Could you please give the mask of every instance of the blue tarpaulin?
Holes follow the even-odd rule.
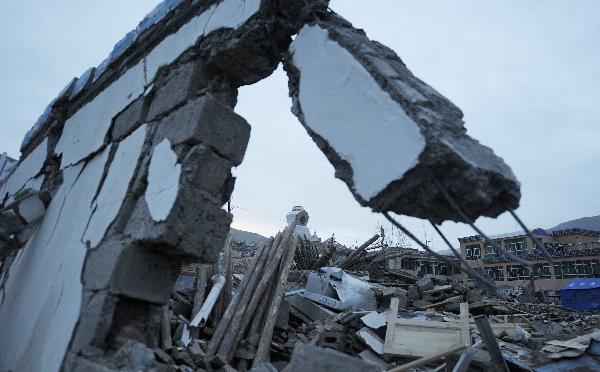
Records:
[[[600,311],[600,278],[586,278],[584,279],[574,279],[571,281],[560,290],[561,302],[563,306],[582,311]]]

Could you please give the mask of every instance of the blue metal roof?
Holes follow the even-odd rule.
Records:
[[[541,228],[537,228],[531,231],[532,236],[533,235],[540,236],[550,236],[550,234],[545,230]]]
[[[579,290],[595,288],[600,288],[600,278],[582,278],[578,279],[574,279],[564,286],[561,290]]]

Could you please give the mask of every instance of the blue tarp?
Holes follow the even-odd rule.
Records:
[[[571,281],[560,290],[561,302],[563,306],[582,311],[600,311],[600,278],[587,278],[585,279],[574,279]]]

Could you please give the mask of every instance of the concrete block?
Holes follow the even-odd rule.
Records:
[[[378,366],[331,349],[322,348],[306,344],[298,343],[295,348],[289,366],[289,370],[293,372],[307,371],[316,372],[344,371],[349,372],[372,372],[382,370]]]
[[[413,306],[417,308],[421,308],[421,309],[426,307],[427,306],[431,304],[431,302],[424,300],[415,300],[417,301],[413,301]]]
[[[84,295],[80,312],[79,321],[74,331],[70,349],[73,352],[85,354],[91,348],[96,347],[101,349],[104,345],[112,324],[113,316],[117,300],[116,298],[105,291],[87,291]]]
[[[34,224],[40,221],[43,217],[46,211],[46,208],[44,203],[38,195],[31,195],[20,201],[17,208],[20,216],[29,224]]]
[[[322,347],[329,348],[342,352],[346,351],[347,336],[344,332],[332,331],[324,331],[320,333],[319,338],[318,345]]]
[[[145,118],[146,110],[145,104],[146,98],[145,96],[141,96],[134,101],[116,116],[113,121],[113,125],[111,131],[111,141],[117,141],[131,133],[144,122]]]
[[[80,372],[116,372],[120,369],[115,368],[111,368],[103,363],[102,361],[94,361],[90,359],[86,359],[85,357],[74,354],[76,353],[69,352],[65,357],[62,368],[67,371]]]
[[[164,303],[168,300],[180,269],[180,265],[179,261],[141,246],[132,246],[123,250],[116,262],[109,286],[109,291],[115,294],[158,304]]]
[[[202,143],[213,148],[216,153],[237,165],[241,163],[246,149],[250,134],[250,126],[242,117],[238,115],[229,107],[221,103],[208,94],[190,101],[161,120],[158,126],[155,143],[159,142],[165,137],[169,139],[174,147],[183,143],[192,145]]]
[[[136,240],[149,248],[157,250],[163,254],[184,257],[200,262],[215,262],[228,234],[232,216],[222,209],[220,203],[203,190],[199,190],[193,185],[181,186],[170,216],[166,221],[157,222],[152,219],[145,201],[142,197],[137,201],[125,231]]]
[[[433,290],[434,289],[434,285],[431,279],[429,278],[421,278],[423,279],[419,279],[416,283],[416,285],[421,295],[423,295],[425,291]]]
[[[12,235],[17,233],[22,230],[25,224],[18,214],[13,210],[7,210],[0,212],[0,236],[10,237]]]
[[[302,296],[297,295],[287,298],[286,301],[292,306],[298,310],[312,321],[319,320],[324,322],[332,319],[338,314],[312,301],[307,299]]]
[[[185,184],[190,184],[207,191],[212,196],[224,204],[229,198],[233,189],[234,180],[231,174],[231,170],[233,163],[217,155],[208,147],[202,144],[199,144],[192,147],[186,154],[182,163],[181,182]]]
[[[167,75],[158,78],[155,84],[154,95],[148,111],[148,121],[154,121],[156,118],[166,114],[176,107],[180,105],[192,96],[195,91],[207,86],[206,75],[201,72],[202,68],[198,62],[190,62],[178,66],[168,71]]]

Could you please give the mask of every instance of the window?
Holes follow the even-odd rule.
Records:
[[[588,278],[600,278],[600,264],[598,260],[577,260],[575,261],[565,261],[558,263],[554,265],[556,279]]]
[[[488,242],[485,246],[484,249],[484,257],[486,258],[495,257],[499,257],[500,255],[500,250],[498,249],[499,243],[494,241],[495,245],[492,245],[492,244]]]
[[[466,259],[469,260],[476,260],[481,258],[481,249],[479,244],[470,244],[472,245],[467,245],[465,248]]]
[[[554,264],[555,272],[555,279],[570,279],[577,278],[577,271],[575,261],[565,261],[567,262],[562,262]]]
[[[512,266],[507,266],[507,270],[508,276],[507,280],[510,281],[521,280],[525,280],[530,278],[529,268],[518,265],[510,265]]]
[[[527,252],[527,243],[526,238],[517,238],[515,239],[508,239],[504,241],[504,246],[506,251],[514,254],[519,255],[523,254]]]
[[[579,278],[587,278],[591,277],[592,272],[591,267],[591,262],[588,260],[579,260],[577,261],[576,262],[576,269],[578,277]]]
[[[503,269],[500,265],[499,267],[485,267],[484,270],[484,276],[489,279],[491,279],[495,281],[504,281],[504,274]]]
[[[435,262],[434,265],[434,269],[435,275],[442,275],[446,276],[449,275],[448,272],[448,268],[446,264],[438,262]]]
[[[600,264],[599,260],[591,260],[592,273],[592,277],[596,278],[600,278]]]
[[[537,279],[551,279],[550,267],[549,264],[535,264],[534,267],[534,277]]]
[[[425,274],[434,274],[432,262],[423,260],[418,262],[420,263],[420,267],[419,265],[419,271],[423,272]]]
[[[401,268],[407,270],[415,270],[416,268],[416,259],[414,258],[405,258],[401,259]]]
[[[461,264],[457,264],[459,265],[453,266],[453,273],[456,274],[460,274],[463,272],[460,269]],[[599,268],[600,270],[600,265]]]

